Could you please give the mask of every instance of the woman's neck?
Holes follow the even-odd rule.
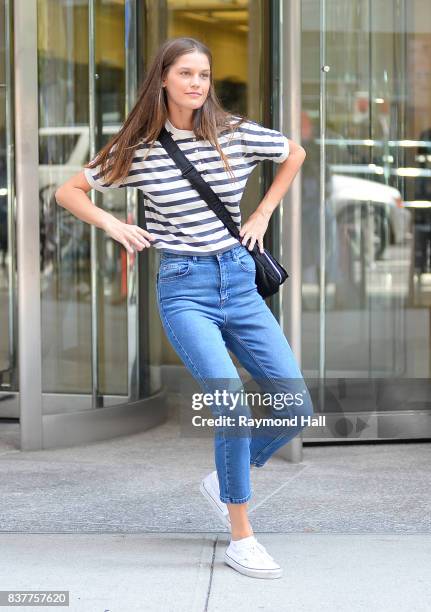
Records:
[[[176,128],[180,130],[193,130],[193,111],[189,111],[189,108],[185,111],[181,111],[175,108],[176,109],[169,109],[168,114],[168,118],[171,124]]]

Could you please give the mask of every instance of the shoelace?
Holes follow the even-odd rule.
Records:
[[[249,559],[250,554],[252,556],[258,553],[258,557],[263,561],[264,561],[268,558],[275,562],[272,556],[266,551],[265,547],[256,540],[254,540],[249,546],[246,550],[240,552],[245,557],[243,558]]]
[[[255,543],[259,550],[269,557],[272,561],[275,561],[273,557],[271,556],[263,545],[257,541]]]

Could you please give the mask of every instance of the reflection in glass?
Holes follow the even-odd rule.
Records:
[[[424,74],[430,72],[431,13],[423,2],[398,0],[378,3],[325,0],[323,9],[318,1],[306,0],[301,4],[303,28],[302,138],[307,154],[303,169],[302,195],[303,199],[303,364],[310,374],[324,372],[325,378],[338,377],[395,379],[429,377],[430,365],[429,336],[429,309],[431,292],[431,188],[431,126]],[[320,214],[321,173],[324,168],[324,223]],[[320,98],[324,95],[325,117],[320,117]],[[322,308],[320,278],[323,273],[324,297]],[[326,73],[319,68],[324,65],[328,67]]]
[[[91,294],[90,227],[56,204],[54,194],[57,186],[78,172],[90,158],[89,126],[89,52],[88,5],[79,1],[38,0],[39,128],[42,304],[43,370],[43,392],[91,393]],[[99,390],[101,394],[127,395],[127,305],[126,258],[123,246],[98,231],[98,275],[99,309],[97,314],[99,351]],[[97,150],[119,129],[124,118],[125,99],[124,82],[125,63],[124,50],[124,2],[96,2],[96,38],[89,44],[95,44],[97,80],[96,98],[97,118]],[[96,195],[96,203],[125,221],[126,191],[119,190],[114,194]]]
[[[12,158],[9,154],[13,140],[13,133],[11,75],[12,70],[10,52],[10,27],[7,8],[3,0],[0,3],[0,29],[1,33],[0,42],[0,331],[0,391],[17,391],[16,345],[14,341],[16,337],[15,278],[15,262],[12,256],[14,243],[12,234],[14,213],[13,208],[14,199]]]

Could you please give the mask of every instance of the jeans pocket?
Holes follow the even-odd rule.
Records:
[[[177,261],[175,262],[168,262],[170,263],[161,262],[158,273],[158,280],[160,283],[164,282],[173,281],[180,278],[184,278],[186,276],[190,273],[190,261]]]
[[[238,252],[236,261],[243,270],[247,272],[254,273],[256,272],[256,267],[255,262],[252,256],[246,247],[245,247]]]

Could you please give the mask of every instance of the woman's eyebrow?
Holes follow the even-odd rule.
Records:
[[[189,70],[190,68],[186,66],[180,66],[179,69],[187,69]],[[200,71],[205,72],[210,72],[210,69],[203,69]]]

